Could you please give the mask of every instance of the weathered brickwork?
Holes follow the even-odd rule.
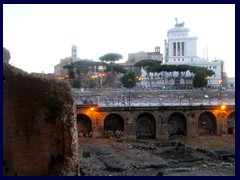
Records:
[[[137,122],[142,116],[149,117],[153,116],[155,123],[155,138],[160,139],[165,139],[170,136],[169,132],[176,132],[178,128],[180,131],[183,127],[183,134],[192,137],[196,137],[200,135],[201,131],[199,128],[199,122],[201,122],[205,119],[201,120],[201,114],[207,114],[206,118],[213,119],[216,127],[210,127],[213,129],[204,129],[209,133],[213,132],[213,134],[218,135],[223,133],[227,133],[227,121],[231,115],[231,119],[235,118],[235,106],[227,106],[222,112],[219,106],[200,106],[194,107],[190,106],[182,107],[130,107],[132,108],[124,107],[112,107],[105,108],[95,107],[94,110],[91,110],[91,106],[78,106],[76,109],[76,114],[84,114],[90,118],[92,123],[92,131],[93,137],[102,137],[104,134],[104,122],[107,116],[111,114],[116,114],[122,117],[124,121],[124,133],[130,138],[136,138],[137,126],[138,128]],[[169,127],[169,122],[173,116],[175,124]],[[150,130],[152,125],[149,124]]]
[[[34,77],[23,71],[13,67],[8,64],[4,63],[4,78],[5,80],[3,86],[3,145],[4,175],[16,175],[20,176],[37,175],[51,175],[56,173],[63,174],[68,171],[63,169],[55,172],[55,166],[59,166],[59,164],[67,163],[72,165],[69,169],[75,171],[78,159],[78,141],[75,110],[74,102],[71,96],[70,88],[66,83],[51,79],[39,78]],[[56,161],[60,159],[63,161]]]

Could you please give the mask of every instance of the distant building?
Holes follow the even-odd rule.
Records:
[[[75,62],[81,60],[81,59],[77,57],[77,46],[73,45],[71,49],[71,57],[67,57],[63,59],[60,60],[60,63],[54,66],[54,75],[60,79],[64,79],[68,77],[68,69],[63,68],[64,66],[73,62]]]
[[[128,59],[126,63],[126,64],[130,65],[130,64],[134,65],[137,62],[144,59],[151,59],[156,60],[162,62],[163,62],[163,54],[160,53],[160,47],[158,46],[156,46],[154,52],[146,52],[142,51],[135,53],[129,53],[128,55]]]
[[[126,63],[122,64],[125,68],[125,69],[134,71],[136,74],[138,79],[139,78],[141,77],[141,69],[136,67],[134,67],[134,64],[144,59],[152,59],[158,61],[162,63],[163,61],[163,54],[160,53],[160,47],[158,46],[156,46],[154,52],[148,52],[140,51],[136,53],[129,53],[128,56],[128,61],[127,59]]]
[[[211,61],[207,59],[201,58],[197,56],[197,37],[189,37],[189,29],[184,27],[184,22],[178,23],[176,18],[176,22],[175,27],[168,30],[167,35],[168,38],[164,42],[165,47],[164,48],[165,51],[164,56],[164,64],[171,65],[171,64],[176,65],[180,65],[184,64],[188,65],[204,67],[215,72],[215,75],[209,78],[208,85],[215,87],[219,87],[219,80],[222,79],[223,83],[228,81],[226,79],[227,77],[224,71],[224,61],[215,59]],[[169,74],[162,74],[160,73],[156,74],[150,73],[150,78],[154,81],[157,86],[161,86],[166,83],[168,84],[175,85],[176,83],[181,84],[185,84],[184,78],[179,78],[179,73],[174,71],[174,76],[175,80],[171,80]],[[147,74],[143,69],[141,75],[142,82],[141,83],[142,86],[149,87],[149,82]],[[187,84],[192,84],[192,74],[189,72],[187,72],[185,78],[185,79],[190,78],[187,80]]]
[[[72,58],[77,58],[77,46],[73,45],[72,48]]]
[[[226,78],[224,74],[224,61],[215,59],[211,61],[209,61],[207,56],[206,55],[207,58],[201,58],[197,56],[197,37],[189,37],[189,29],[184,27],[184,23],[178,23],[176,18],[176,22],[175,27],[174,27],[169,30],[167,34],[168,39],[166,40],[165,41],[165,56],[164,54],[166,64],[172,64],[177,65],[184,64],[196,66],[204,67],[215,72],[215,76],[214,74],[210,79],[209,82],[213,86],[218,86],[218,82],[220,79],[224,79]]]
[[[227,80],[226,84],[228,85],[226,86],[229,90],[233,89],[231,90],[235,90],[235,77],[228,77]]]

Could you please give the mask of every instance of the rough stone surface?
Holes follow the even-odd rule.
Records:
[[[235,153],[235,137],[233,136],[224,137],[214,136],[205,136],[198,139],[194,138],[183,137],[179,138],[172,138],[164,141],[155,139],[147,140],[125,140],[121,142],[116,142],[114,138],[79,138],[79,143],[80,165],[82,176],[235,176],[235,158],[231,157],[224,160],[218,158],[210,152],[214,152],[217,149],[223,149],[227,145],[229,152]],[[89,152],[90,157],[87,158],[83,156],[84,152]]]
[[[60,175],[69,174],[74,170],[76,175],[76,170],[78,158],[78,153],[77,131],[75,111],[74,102],[71,96],[70,88],[66,83],[51,79],[34,77],[25,72],[20,69],[15,68],[4,62],[4,76],[5,80],[3,84],[3,149],[4,171],[4,175],[16,175],[20,176],[41,175],[55,175],[54,172],[50,172],[50,169],[54,170],[54,166],[62,167]]]

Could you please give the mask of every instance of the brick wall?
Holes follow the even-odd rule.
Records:
[[[77,134],[75,110],[69,86],[66,83],[51,79],[34,77],[21,70],[4,63],[4,75],[5,81],[3,85],[3,153],[4,167],[3,171],[4,175],[28,175],[51,175],[55,173],[63,174],[71,171],[75,171],[78,159],[78,149]],[[54,166],[66,163],[66,160],[71,167],[65,170],[64,167],[56,172],[51,172],[49,164],[53,166],[51,169],[54,170]],[[49,103],[53,99],[60,103],[60,106],[54,115]],[[57,161],[57,157],[61,157],[61,161]]]

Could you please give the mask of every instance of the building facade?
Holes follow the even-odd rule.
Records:
[[[68,70],[62,67],[64,67],[64,66],[73,62],[79,61],[81,59],[77,57],[77,46],[73,45],[71,49],[71,57],[67,57],[63,59],[60,60],[60,63],[54,66],[54,76],[58,77],[60,79],[64,79],[68,77]]]
[[[211,61],[207,59],[198,57],[197,54],[197,37],[189,37],[189,29],[184,27],[184,23],[178,23],[176,19],[176,23],[174,27],[168,30],[167,34],[167,38],[164,42],[165,47],[164,48],[165,51],[164,56],[164,64],[171,65],[190,65],[195,66],[204,67],[215,72],[215,75],[209,78],[208,82],[208,86],[219,87],[219,80],[223,80],[223,84],[227,83],[226,73],[224,73],[224,61],[215,59]],[[167,84],[174,85],[176,81],[168,78],[171,75],[164,73],[166,74],[156,74],[151,73],[150,76],[151,79],[154,79],[155,85],[160,86]],[[149,78],[144,70],[142,70],[142,80],[141,85],[149,87]],[[186,83],[184,79],[178,77],[179,73],[174,71],[173,77],[179,79],[179,84],[184,84]],[[192,75],[188,70],[184,78],[189,78],[188,84],[192,84]],[[167,83],[166,81],[167,78]]]
[[[154,52],[146,52],[142,51],[135,53],[129,53],[128,55],[128,59],[126,63],[126,64],[131,65],[133,65],[139,61],[145,59],[151,59],[156,60],[162,62],[163,62],[163,54],[160,53],[160,47],[158,46],[156,46]]]

